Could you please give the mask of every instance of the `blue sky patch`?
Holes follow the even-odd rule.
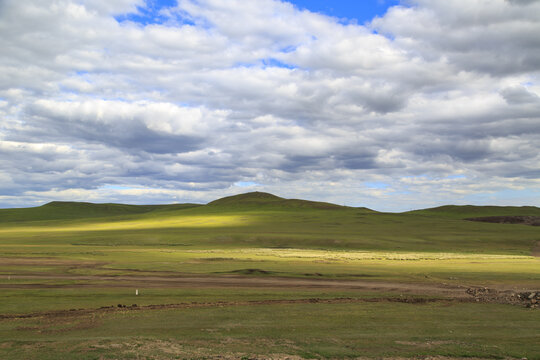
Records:
[[[256,186],[260,186],[260,184],[254,182],[248,181],[240,181],[233,184],[238,187],[247,187]]]
[[[369,0],[359,1],[337,0],[332,1],[326,0],[290,0],[289,2],[301,10],[306,9],[310,11],[347,20],[344,22],[356,22],[360,24],[370,21],[376,16],[383,16],[390,7],[401,4],[399,0]],[[177,0],[146,0],[145,6],[137,7],[137,13],[124,14],[115,16],[115,19],[119,22],[129,21],[143,25],[158,24],[163,24],[169,19],[160,12],[163,9],[177,6]],[[190,20],[186,18],[176,19],[183,23],[193,24]]]
[[[389,184],[388,184],[381,182],[365,182],[364,185],[369,188],[374,189],[385,189],[389,187]]]
[[[127,21],[138,23],[145,26],[152,24],[163,24],[169,19],[161,13],[162,9],[173,7],[177,5],[177,0],[145,0],[145,6],[141,6],[137,7],[137,13],[132,13],[115,16],[115,18],[118,22],[122,22]]]
[[[134,187],[118,185],[105,185],[101,187],[101,189],[114,190],[130,190],[135,189]]]
[[[452,179],[450,180],[460,179],[464,179],[467,177],[464,175],[459,174],[455,175],[451,175],[446,177],[446,179]]]
[[[310,11],[324,14],[342,19],[344,18],[350,21],[355,21],[361,24],[371,20],[376,16],[380,16],[384,15],[389,7],[401,4],[399,0],[367,0],[361,1],[339,0],[291,0],[289,2],[295,5],[300,9],[306,9]]]
[[[288,64],[274,58],[267,58],[269,59],[264,59],[262,60],[263,66],[264,68],[271,67],[278,67],[280,68],[295,69],[299,67],[289,64]]]

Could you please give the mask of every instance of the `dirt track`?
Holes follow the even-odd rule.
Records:
[[[5,319],[15,319],[44,317],[51,318],[58,317],[75,316],[100,312],[136,311],[149,310],[183,309],[194,308],[219,307],[242,306],[273,305],[308,304],[337,304],[360,303],[389,302],[420,304],[439,302],[473,302],[475,299],[458,299],[425,298],[409,297],[387,298],[377,297],[379,298],[336,298],[324,299],[320,298],[300,299],[259,300],[247,301],[220,301],[214,302],[165,304],[140,306],[134,305],[129,306],[122,305],[97,308],[63,310],[22,314],[0,314],[0,320]]]
[[[185,276],[160,276],[156,275],[144,276],[99,276],[56,274],[41,274],[37,273],[26,275],[10,275],[11,280],[36,280],[36,283],[14,284],[4,283],[0,284],[0,288],[36,289],[43,288],[79,288],[83,287],[102,288],[112,287],[151,288],[287,288],[376,291],[384,291],[408,294],[418,294],[444,296],[456,298],[468,296],[465,293],[466,287],[440,284],[393,282],[387,282],[367,280],[347,280],[296,278],[280,277],[263,277],[259,276],[253,277],[234,275],[208,276],[204,275],[198,276],[191,275]],[[40,282],[44,280],[58,280],[81,281],[77,284],[45,284]]]
[[[284,300],[226,301],[195,303],[185,303],[136,306],[119,305],[99,308],[63,310],[22,314],[0,314],[0,319],[75,316],[100,312],[154,310],[205,307],[241,306],[316,303],[331,304],[377,302],[397,302],[418,304],[432,302],[484,302],[531,306],[527,297],[530,293],[521,296],[508,289],[492,289],[443,284],[390,282],[366,280],[347,280],[298,278],[227,275],[215,276],[202,275],[198,276],[159,275],[137,276],[100,276],[61,274],[36,273],[24,275],[9,275],[10,280],[36,280],[36,283],[0,283],[0,289],[88,288],[111,288],[126,287],[143,289],[150,288],[255,288],[281,289],[285,288],[329,290],[356,290],[360,293],[373,292],[393,293],[393,295],[357,298],[320,298]],[[79,281],[74,284],[43,284],[42,280],[55,281]]]
[[[480,288],[470,288],[464,293],[468,296],[462,296],[454,298],[440,297],[414,297],[402,295],[398,296],[355,298],[346,297],[330,298],[286,299],[253,300],[247,301],[227,301],[199,302],[167,304],[145,305],[139,306],[135,304],[129,305],[119,304],[116,306],[108,306],[97,308],[75,309],[37,312],[22,314],[0,314],[0,320],[35,318],[51,318],[68,317],[99,313],[106,313],[126,311],[141,311],[176,309],[243,306],[280,305],[309,304],[344,304],[367,303],[404,303],[411,304],[444,303],[448,304],[455,303],[473,303],[477,302],[511,304],[514,305],[524,305],[528,307],[536,307],[531,305],[526,300],[530,293],[514,294],[511,295]]]

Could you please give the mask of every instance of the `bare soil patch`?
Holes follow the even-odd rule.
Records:
[[[464,220],[483,222],[505,224],[518,224],[536,226],[540,226],[540,216],[491,216],[487,217],[479,217],[467,218]]]
[[[29,326],[20,326],[16,327],[16,330],[23,331],[31,331],[44,334],[54,334],[70,332],[72,331],[90,329],[98,327],[101,323],[100,320],[95,318],[95,313],[90,313],[75,317],[60,317],[58,316],[54,317],[48,316],[40,317],[40,320],[37,325]]]
[[[176,359],[180,357],[188,359],[225,360],[301,360],[314,359],[311,357],[307,358],[297,355],[282,353],[269,353],[262,355],[228,351],[227,347],[232,344],[237,346],[248,345],[246,340],[235,339],[231,339],[225,344],[213,344],[213,349],[208,349],[208,342],[200,341],[193,341],[187,342],[175,339],[159,340],[153,340],[137,339],[137,340],[117,343],[103,342],[96,344],[90,343],[86,345],[86,350],[101,349],[115,349],[119,353],[132,357],[154,359]],[[487,358],[471,357],[464,358],[440,356],[418,356],[416,357],[382,357],[376,359],[385,360],[487,360]],[[258,339],[253,341],[262,348],[271,348],[279,343],[275,340],[265,339]],[[301,349],[291,344],[287,344],[286,348],[289,348],[291,353],[297,352]],[[359,357],[355,357],[354,360],[372,360],[375,358]],[[283,345],[283,340],[281,340],[278,345]],[[220,355],[215,355],[218,350]],[[512,360],[510,357],[506,360]]]
[[[540,290],[532,291],[527,291],[517,292],[508,290],[506,291],[497,291],[497,290],[484,287],[477,287],[475,288],[468,288],[466,292],[474,298],[478,302],[497,303],[517,305],[535,309],[539,308],[540,302]]]

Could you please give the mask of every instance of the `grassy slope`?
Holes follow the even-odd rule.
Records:
[[[417,281],[451,281],[457,279],[480,283],[503,281],[535,282],[540,278],[538,260],[528,256],[534,244],[540,240],[538,227],[471,222],[445,216],[439,217],[412,213],[398,214],[378,213],[371,210],[324,205],[300,200],[289,201],[269,195],[257,193],[215,201],[209,205],[190,208],[148,211],[143,213],[117,216],[18,223],[5,223],[0,226],[0,253],[8,257],[50,257],[104,264],[100,266],[72,269],[72,265],[40,265],[44,271],[84,274],[124,274],[133,270],[215,274],[236,273],[252,268],[265,270],[272,274],[284,276],[310,276],[318,273],[328,277],[343,277]],[[31,271],[24,265],[4,265],[0,263],[0,273],[9,274]]]
[[[221,199],[206,206],[176,205],[151,207],[130,205],[53,203],[38,208],[3,210],[10,216],[0,216],[4,224],[0,228],[0,244],[69,245],[104,246],[186,246],[192,248],[291,248],[382,251],[473,253],[526,255],[540,238],[539,228],[521,225],[494,224],[465,221],[459,217],[470,217],[473,210],[465,212],[459,207],[449,207],[398,214],[380,213],[364,208],[349,208],[330,204],[297,200],[286,200],[262,192]],[[475,208],[473,213],[483,216],[494,214],[521,214],[517,208]],[[540,212],[539,208],[526,208],[526,214]],[[47,216],[57,220],[33,222]]]
[[[458,219],[462,219],[476,217],[501,216],[540,216],[540,208],[531,206],[524,206],[520,207],[512,206],[479,206],[465,205],[463,206],[448,205],[439,207],[412,211],[408,212],[409,214],[449,218]]]
[[[168,211],[201,206],[196,204],[147,205],[136,205],[114,204],[110,203],[102,204],[97,204],[81,202],[66,202],[54,201],[38,207],[28,208],[0,209],[0,223],[15,222],[38,221],[56,220],[79,219],[102,217],[102,218],[126,215],[140,214],[157,211]]]
[[[251,210],[264,209],[268,210],[272,209],[277,210],[311,210],[315,209],[326,210],[338,210],[351,209],[351,208],[330,203],[311,201],[296,199],[286,199],[270,194],[262,192],[252,192],[223,198],[213,201],[208,204],[211,207],[215,207],[223,209],[232,210],[236,209]],[[365,208],[356,208],[369,212],[375,212],[366,208]]]
[[[0,337],[4,342],[0,349],[0,357],[8,359],[178,359],[226,358],[230,359],[253,358],[287,358],[283,354],[300,356],[307,359],[376,358],[445,358],[538,359],[540,355],[538,336],[540,313],[509,306],[485,304],[427,304],[423,305],[376,303],[358,304],[319,304],[219,307],[141,312],[131,312],[74,318],[60,318],[55,320],[25,319],[0,322]]]

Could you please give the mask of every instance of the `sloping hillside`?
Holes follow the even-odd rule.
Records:
[[[464,219],[478,217],[509,216],[540,216],[540,208],[531,206],[515,207],[517,206],[481,206],[465,205],[463,206],[449,205],[431,208],[407,212],[407,214],[423,215],[441,217],[456,219]]]
[[[28,244],[61,243],[94,246],[128,245],[133,246],[182,246],[216,248],[233,247],[363,250],[368,251],[403,251],[504,254],[528,255],[539,239],[538,227],[528,226],[491,224],[463,220],[475,216],[525,214],[538,212],[538,208],[518,208],[451,206],[422,210],[399,214],[378,212],[363,208],[346,207],[327,203],[283,198],[267,193],[256,192],[222,198],[205,205],[186,204],[149,206],[55,202],[34,208],[0,210],[0,238],[17,243],[18,239],[32,233],[36,236],[28,239]]]
[[[137,214],[141,214],[156,211],[163,211],[185,209],[200,206],[196,204],[147,205],[136,205],[114,204],[110,203],[102,204],[98,204],[83,202],[66,202],[54,201],[38,207],[28,208],[0,209],[0,222],[40,221],[45,220],[80,219],[87,218],[106,217]]]

